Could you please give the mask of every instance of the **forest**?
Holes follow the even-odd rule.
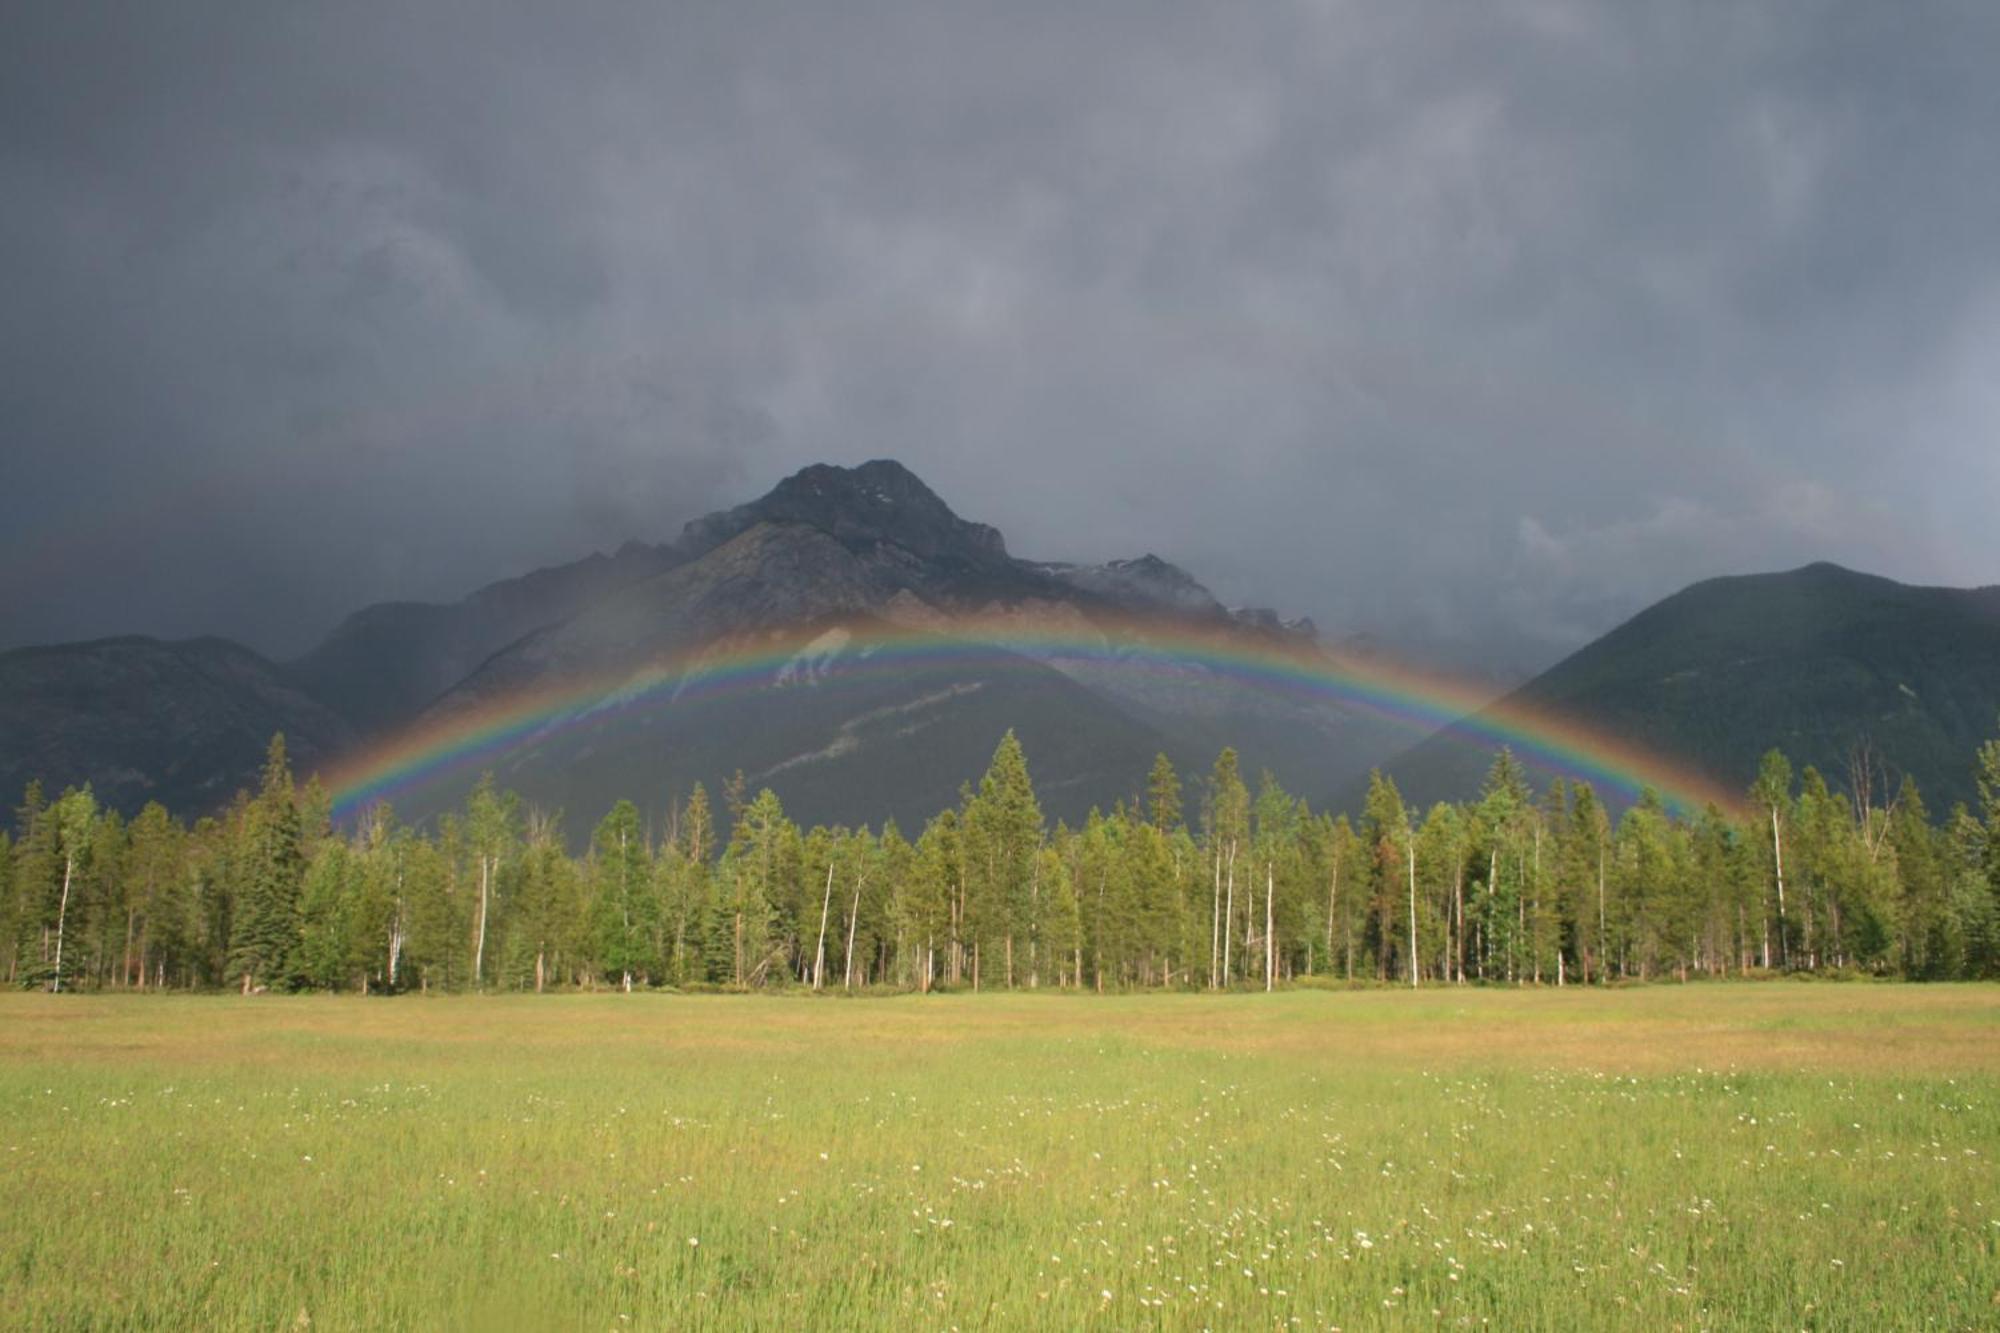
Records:
[[[796,826],[770,789],[750,793],[739,774],[713,800],[699,785],[655,828],[623,800],[596,822],[582,855],[572,854],[561,820],[482,779],[458,812],[416,829],[378,803],[341,828],[321,784],[294,782],[281,735],[272,739],[259,790],[188,826],[154,803],[128,821],[78,787],[51,801],[32,783],[0,848],[0,974],[10,986],[51,990],[329,990],[365,992],[590,989],[1219,989],[1354,984],[1580,985],[1798,973],[1940,979],[2000,976],[2000,740],[1974,755],[1979,803],[1934,821],[1910,779],[1890,787],[1877,760],[1859,753],[1841,789],[1771,751],[1738,811],[1676,815],[1651,791],[1616,818],[1589,785],[1558,780],[1537,794],[1513,754],[1499,751],[1476,800],[1415,809],[1379,774],[1358,817],[1314,811],[1266,775],[1252,789],[1231,749],[1188,783],[1162,755],[1131,798],[1073,828],[1044,820],[1021,745],[1007,733],[984,776],[917,832]]]

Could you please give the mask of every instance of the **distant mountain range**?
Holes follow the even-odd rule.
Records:
[[[283,730],[301,770],[326,769],[386,738],[504,714],[513,699],[558,696],[573,681],[652,683],[647,706],[572,716],[509,731],[477,760],[535,804],[569,812],[572,834],[622,796],[657,814],[699,780],[714,789],[738,768],[804,821],[918,823],[980,772],[1005,728],[1020,733],[1047,809],[1066,819],[1132,794],[1161,750],[1194,776],[1226,743],[1308,796],[1348,799],[1377,764],[1422,799],[1470,793],[1491,758],[1488,744],[1451,729],[1414,746],[1408,727],[1335,700],[1278,694],[1192,660],[1124,670],[1117,645],[1132,622],[1177,628],[1247,654],[1312,646],[1316,628],[1261,609],[1227,609],[1191,574],[1153,555],[1092,566],[1018,559],[995,528],[963,519],[901,464],[880,460],[853,468],[807,467],[756,501],[690,522],[673,542],[639,544],[488,586],[453,604],[387,603],[357,611],[301,660],[277,664],[226,640],[114,639],[0,653],[0,790],[91,781],[106,802],[129,811],[154,798],[185,815],[212,810],[253,779],[269,734]],[[2000,718],[2000,590],[1917,589],[1823,565],[1785,574],[1714,580],[1671,597],[1522,687],[1514,698],[1577,716],[1741,786],[1771,744],[1838,777],[1859,738],[1942,800],[1968,794],[1970,750]],[[864,670],[874,630],[923,625],[969,626],[992,640],[985,652],[909,657],[892,671]],[[681,695],[655,678],[707,657],[760,661],[744,688]],[[456,803],[478,773],[464,766],[394,794],[404,816],[419,819]],[[1005,631],[1013,623],[1064,626],[1063,639],[1102,647],[1079,653]]]
[[[1765,750],[1783,749],[1797,769],[1813,764],[1836,790],[1846,786],[1850,755],[1865,744],[1898,781],[1905,772],[1916,779],[1934,815],[1973,795],[1972,766],[1975,747],[2000,731],[2000,587],[1961,589],[1909,586],[1825,562],[1788,572],[1719,578],[1698,583],[1666,598],[1543,673],[1501,701],[1567,716],[1679,760],[1733,790],[1747,789]],[[1475,788],[1492,757],[1477,723],[1440,732],[1384,765],[1406,792],[1421,799],[1452,798]]]
[[[1006,620],[1069,625],[1072,638],[1111,640],[1135,617],[1247,644],[1310,644],[1315,628],[1264,609],[1227,609],[1192,576],[1154,555],[1093,566],[1016,559],[996,529],[961,518],[904,466],[880,460],[854,468],[808,467],[754,502],[692,521],[672,543],[638,544],[487,587],[454,604],[377,604],[352,615],[300,661],[277,665],[236,644],[123,639],[0,654],[0,785],[92,781],[107,802],[129,809],[152,798],[189,814],[213,807],[254,776],[268,734],[283,729],[306,770],[413,727],[435,727],[574,680],[640,679],[663,661],[849,630],[814,649],[824,658],[860,655],[870,627]],[[1409,739],[1405,729],[1339,703],[1279,699],[1191,663],[1168,671],[1122,672],[1097,655],[998,643],[989,652],[948,660],[910,660],[888,675],[858,672],[830,687],[828,659],[783,689],[753,689],[623,713],[614,722],[543,728],[481,758],[533,802],[590,820],[620,796],[657,810],[701,780],[713,790],[736,769],[774,788],[803,820],[918,822],[981,770],[1008,726],[1023,737],[1047,808],[1068,818],[1135,792],[1157,751],[1200,769],[1227,743],[1303,791],[1356,774]],[[404,815],[419,818],[457,801],[474,772],[397,793]]]

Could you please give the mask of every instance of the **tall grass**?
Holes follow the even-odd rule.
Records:
[[[0,1324],[28,1328],[662,1328],[1991,1327],[2000,1317],[2000,990],[1741,986],[1593,993],[1426,992],[1105,999],[1021,995],[854,1001],[603,995],[530,1000],[0,996]]]

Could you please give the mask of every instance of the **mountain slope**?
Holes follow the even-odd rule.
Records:
[[[677,548],[629,542],[610,557],[597,553],[575,562],[489,585],[459,602],[447,604],[402,602],[374,604],[348,617],[306,656],[288,665],[287,672],[302,690],[330,706],[364,735],[385,731],[405,722],[494,653],[532,631],[564,620],[614,589],[669,569],[682,558]]]
[[[1844,785],[1850,751],[1865,740],[1897,775],[1915,776],[1934,813],[1972,795],[1971,754],[2000,725],[2000,588],[1960,589],[1916,587],[1822,563],[1783,573],[1732,577],[1700,582],[1658,603],[1523,686],[1509,700],[1570,715],[1645,747],[1685,761],[1732,790],[1748,787],[1763,752],[1777,746],[1799,767],[1815,765],[1833,786]],[[1462,729],[1447,729],[1386,766],[1406,791],[1424,800],[1461,796],[1475,789],[1492,755]]]
[[[129,812],[153,799],[184,815],[206,812],[226,802],[242,786],[254,787],[270,737],[282,731],[298,770],[311,771],[352,746],[355,737],[346,722],[290,684],[278,667],[243,646],[212,637],[179,642],[129,637],[11,651],[0,655],[0,789],[14,794],[39,777],[52,792],[88,781],[104,804]]]
[[[1267,765],[1294,790],[1322,789],[1392,751],[1407,738],[1391,725],[1335,703],[1279,696],[1213,665],[1161,655],[1138,637],[1162,627],[1247,647],[1311,643],[1313,627],[1260,610],[1229,611],[1190,575],[1156,556],[1089,566],[1016,559],[994,527],[964,519],[900,463],[879,459],[853,468],[809,466],[755,501],[689,523],[672,544],[638,544],[486,587],[453,604],[377,604],[350,617],[307,657],[280,668],[233,644],[126,640],[25,651],[0,660],[0,782],[92,780],[114,806],[158,797],[188,816],[216,807],[253,773],[271,732],[287,732],[299,770],[363,771],[369,746],[403,735],[458,735],[475,719],[507,718],[506,740],[483,747],[480,760],[537,803],[569,809],[573,837],[615,798],[631,797],[655,812],[698,779],[715,788],[736,769],[773,786],[802,819],[855,823],[931,815],[980,772],[1006,728],[1021,734],[1050,814],[1071,819],[1134,792],[1157,750],[1198,773],[1224,744],[1236,744],[1251,775]],[[458,804],[477,772],[449,767],[395,793],[400,812],[418,820]],[[881,660],[870,655],[888,626],[956,635],[954,651]],[[748,652],[779,655],[720,693],[672,674]],[[519,718],[572,700],[522,736]],[[593,702],[606,691],[626,701],[607,712]]]
[[[430,706],[419,724],[446,727],[586,682],[648,699],[609,722],[570,716],[493,757],[500,778],[533,798],[585,809],[616,794],[657,800],[700,779],[713,786],[736,767],[771,785],[800,817],[852,823],[936,810],[963,781],[976,778],[1004,729],[1019,731],[1051,813],[1070,819],[1134,791],[1156,750],[1203,770],[1223,744],[1238,744],[1251,774],[1268,765],[1293,787],[1323,786],[1394,750],[1407,736],[1368,714],[1271,695],[1197,664],[1122,663],[1134,622],[1177,625],[1252,641],[1298,642],[1312,631],[1263,612],[1230,613],[1191,577],[1156,556],[1098,566],[1039,564],[1010,557],[998,531],[960,518],[906,468],[880,460],[853,468],[809,467],[756,501],[687,525],[673,567],[614,589],[566,620],[535,631],[496,653]],[[775,667],[722,701],[681,689],[688,662],[804,645],[823,632],[837,645],[786,690]],[[946,629],[973,639],[952,663],[901,659],[892,673],[867,671],[871,630],[887,626]],[[418,816],[455,803],[473,776],[460,771],[424,790],[399,795],[399,809]]]

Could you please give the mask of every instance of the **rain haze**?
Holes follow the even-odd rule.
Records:
[[[17,5],[0,68],[0,646],[126,633],[225,634],[282,657],[373,600],[455,598],[492,579],[677,531],[687,518],[750,498],[804,463],[896,457],[1028,557],[1095,560],[1158,551],[1236,602],[1265,604],[1493,679],[1520,677],[1694,578],[1830,559],[1915,582],[2000,582],[2000,183],[1992,152],[2000,131],[2000,9],[1988,4],[1470,5],[581,4],[219,4]]]

